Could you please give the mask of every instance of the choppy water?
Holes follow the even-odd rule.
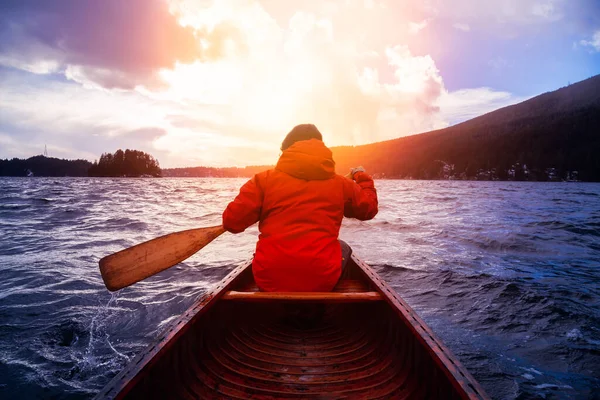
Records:
[[[558,398],[563,399],[600,398],[600,184],[572,183],[445,182],[435,181],[376,181],[380,199],[380,212],[374,220],[365,222],[346,220],[340,235],[397,290],[445,342],[494,399]],[[103,256],[154,237],[179,230],[219,224],[221,212],[245,180],[239,179],[142,179],[0,178],[0,398],[90,398],[167,325],[236,265],[251,256],[257,234],[256,226],[239,235],[225,234],[186,262],[113,295],[104,288],[98,269],[98,260]]]

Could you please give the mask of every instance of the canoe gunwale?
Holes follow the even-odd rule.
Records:
[[[145,374],[145,370],[149,369],[177,340],[183,334],[192,327],[194,321],[211,308],[234,283],[239,276],[252,265],[252,259],[244,262],[235,268],[212,289],[191,306],[152,342],[141,352],[96,395],[93,399],[105,399],[109,398],[119,399],[125,396]]]
[[[395,311],[397,311],[400,318],[418,339],[426,350],[428,351],[432,358],[452,383],[455,388],[466,398],[473,399],[490,399],[479,384],[453,354],[433,332],[429,327],[407,303],[399,296],[397,292],[375,273],[372,268],[354,254],[351,257],[358,267],[367,275],[367,279],[371,281],[375,286],[375,288]]]

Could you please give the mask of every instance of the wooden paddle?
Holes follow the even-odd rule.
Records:
[[[193,255],[226,231],[222,226],[210,227],[193,229],[172,233],[134,246],[105,257],[99,261],[101,275],[108,290],[115,291],[133,284],[175,265]]]
[[[101,274],[106,287],[111,291],[116,291],[140,281],[171,267],[188,258],[226,231],[221,225],[210,227],[193,229],[169,234],[134,246],[105,257],[99,261]],[[345,177],[352,180],[352,174],[348,173]]]

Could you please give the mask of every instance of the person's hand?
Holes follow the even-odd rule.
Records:
[[[358,167],[352,168],[351,167],[350,174],[352,179],[354,179],[354,177],[355,173],[360,172],[366,172],[364,168],[365,167],[359,166]]]

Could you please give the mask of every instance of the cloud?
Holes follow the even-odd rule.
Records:
[[[481,88],[463,89],[451,92],[446,92],[441,95],[438,102],[440,109],[441,119],[452,125],[484,114],[506,106],[518,103],[527,100],[523,97],[518,97],[508,92],[500,91],[496,91],[490,88],[483,87]]]
[[[334,29],[333,20],[307,12],[297,12],[291,16],[285,27],[280,27],[263,8],[252,7],[247,6],[212,10],[212,15],[237,23],[250,51],[240,59],[227,59],[212,63],[199,63],[177,66],[171,71],[164,71],[166,80],[174,93],[188,103],[217,104],[223,107],[216,111],[209,121],[205,118],[171,117],[171,122],[181,128],[219,134],[223,137],[256,135],[277,149],[282,135],[297,123],[308,121],[315,123],[326,135],[329,144],[360,144],[424,131],[433,128],[437,108],[433,103],[442,91],[443,83],[433,60],[428,56],[414,56],[406,45],[362,50],[353,39]],[[207,10],[197,9],[198,18],[202,19]],[[257,26],[263,31],[260,35],[255,34]]]
[[[512,67],[514,66],[514,62],[508,60],[502,57],[498,56],[488,61],[488,65],[492,67],[493,69],[497,70],[501,70]]]
[[[429,21],[428,20],[424,20],[420,22],[409,22],[408,25],[409,33],[412,34],[416,34],[420,31],[427,27]]]
[[[600,52],[600,30],[597,30],[592,36],[590,40],[582,40],[581,39],[580,44],[585,47],[589,47],[591,51]]]
[[[47,76],[32,75],[22,72],[0,69],[0,86],[4,89],[0,101],[0,158],[25,158],[42,153],[46,144],[52,157],[98,159],[100,154],[128,148],[148,152],[158,159],[162,167],[199,165],[228,166],[249,163],[259,164],[265,155],[271,156],[267,161],[272,163],[276,160],[278,147],[260,137],[262,132],[249,130],[240,119],[229,121],[230,110],[229,106],[184,105],[167,99],[151,98],[136,92],[92,90],[69,81],[56,81]]]
[[[138,85],[156,87],[162,84],[158,71],[164,68],[172,68],[176,62],[187,63],[198,59],[211,60],[221,58],[232,42],[243,48],[242,39],[233,27],[225,23],[210,27],[184,27],[178,24],[177,17],[170,12],[168,2],[161,0],[107,0],[99,1],[65,0],[58,2],[42,0],[6,0],[0,7],[0,63],[36,73],[63,72],[69,78],[81,83],[109,88],[131,89]]]
[[[468,24],[462,23],[457,23],[453,24],[453,26],[454,28],[461,31],[466,32],[470,31],[470,27]]]
[[[113,152],[118,148],[132,148],[147,151],[153,154],[160,153],[161,149],[155,148],[154,143],[168,132],[161,114],[173,106],[165,102],[159,104],[133,92],[111,92],[86,89],[77,84],[66,81],[54,81],[45,76],[33,76],[24,72],[0,70],[0,85],[3,89],[3,94],[0,98],[0,133],[13,145],[9,148],[0,145],[0,157],[29,156],[39,154],[46,143],[51,155],[78,158],[82,157],[91,160],[98,157],[103,152]],[[18,143],[21,149],[15,152]]]
[[[142,9],[110,0],[105,11],[99,11],[99,22],[77,23],[62,30],[56,29],[56,21],[66,21],[57,8],[67,4],[75,8],[65,11],[70,19],[95,10],[100,2],[43,2],[41,9],[32,11],[32,1],[25,15],[17,3],[6,3],[12,6],[9,29],[16,36],[0,38],[0,63],[17,69],[0,69],[0,121],[0,157],[13,156],[8,149],[19,147],[31,152],[47,143],[50,150],[90,159],[119,148],[134,148],[152,153],[164,167],[204,165],[220,166],[275,163],[283,136],[297,123],[313,122],[321,129],[327,145],[357,145],[400,137],[443,127],[517,100],[511,94],[483,88],[448,93],[435,61],[417,42],[433,29],[414,36],[396,26],[408,27],[409,21],[424,21],[416,25],[435,24],[435,20],[412,9],[402,19],[380,1],[369,5],[357,0],[330,4],[303,2],[303,7],[314,6],[314,10],[288,12],[284,17],[267,12],[263,4],[253,0],[188,1],[172,0],[166,9],[163,3],[131,1]],[[137,32],[161,21],[162,39]],[[115,37],[128,34],[138,35],[135,42],[117,43]],[[115,16],[114,24],[108,17],[117,8],[130,17]],[[17,43],[23,44],[23,53],[14,51]],[[271,1],[272,7],[282,7],[283,2]],[[183,40],[177,45],[173,41],[179,34]],[[357,22],[366,29],[356,30]],[[30,25],[24,15],[32,17]],[[126,19],[132,26],[123,26]]]
[[[531,11],[532,15],[538,16],[546,20],[552,21],[553,20],[557,20],[562,18],[562,12],[558,11],[554,1],[547,1],[533,4]]]
[[[452,2],[448,2],[441,0],[433,0],[429,4],[437,13],[446,17],[454,16],[466,20],[474,21],[479,19],[481,23],[488,23],[492,21],[508,24],[522,25],[555,21],[563,18],[563,6],[567,4],[565,0],[498,0],[483,2],[475,0],[456,0]]]
[[[470,0],[455,0],[451,1],[441,0],[432,0],[427,2],[420,2],[422,14],[438,21],[457,21],[451,25],[456,29],[464,31],[474,30],[488,32],[501,37],[516,37],[528,31],[535,26],[544,26],[562,20],[567,14],[571,5],[567,0],[492,0],[488,1]],[[572,0],[581,3],[589,0]]]
[[[121,138],[125,138],[132,141],[133,143],[148,142],[152,142],[163,136],[164,136],[168,133],[163,128],[149,127],[131,130],[120,135]]]

